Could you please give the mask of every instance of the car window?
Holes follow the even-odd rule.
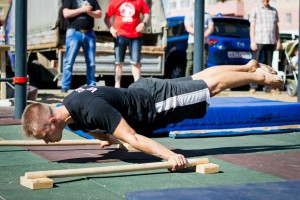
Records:
[[[280,33],[280,38],[282,43],[286,42],[287,41],[298,39],[298,36],[293,34],[285,33]]]
[[[240,24],[232,22],[214,22],[214,26],[215,26],[213,35],[218,36],[226,36],[240,38],[249,38],[250,34],[250,32],[249,25],[247,24],[240,23]]]
[[[188,34],[187,33],[184,26],[184,20],[171,20],[169,21],[168,22],[168,30],[167,35],[168,37],[179,36],[184,34]]]

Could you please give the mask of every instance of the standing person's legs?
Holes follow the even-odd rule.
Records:
[[[121,85],[122,69],[124,60],[125,58],[126,50],[128,42],[127,41],[128,39],[122,36],[118,36],[115,42],[115,87],[120,89]]]
[[[264,64],[266,64],[270,66],[272,66],[273,54],[274,51],[276,47],[276,45],[265,45],[264,48]],[[267,92],[275,93],[276,91],[275,89],[269,86],[265,86],[264,90]]]
[[[207,68],[207,62],[209,54],[208,48],[209,48],[207,43],[205,43],[203,53],[203,59],[204,69]]]
[[[85,57],[87,70],[86,75],[86,81],[87,85],[91,86],[95,86],[96,85],[95,74],[95,60],[96,42],[96,37],[94,31],[90,31],[85,34],[84,33],[83,49],[84,55]]]
[[[72,76],[72,71],[74,62],[77,55],[82,44],[82,33],[79,32],[74,29],[68,29],[66,33],[66,50],[64,63],[62,79],[62,88],[61,86],[62,92],[67,92],[70,88]]]
[[[132,63],[132,73],[134,80],[135,81],[137,81],[140,77],[141,71],[140,67],[141,69],[140,59],[141,61],[141,51],[142,41],[141,37],[137,37],[139,38],[131,38],[129,43],[130,61],[131,65]]]
[[[253,53],[253,55],[254,59],[260,62],[260,60],[263,50],[263,45],[261,44],[257,44],[257,51]],[[250,84],[250,88],[249,92],[253,94],[254,93],[255,93],[258,87],[258,85],[254,83],[250,83],[249,86]]]
[[[185,76],[191,76],[193,73],[193,67],[194,51],[194,43],[188,43],[188,46],[186,52],[186,56],[187,62],[186,67]]]
[[[264,52],[265,50],[265,63],[263,64],[266,64],[270,66],[272,66],[273,57],[273,53],[276,47],[276,45],[265,45]]]

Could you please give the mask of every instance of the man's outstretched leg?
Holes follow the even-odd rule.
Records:
[[[255,72],[257,68],[262,68],[263,70],[272,74],[277,74],[277,73],[274,69],[267,65],[259,63],[256,60],[252,59],[247,64],[243,65],[223,65],[211,67],[204,70],[193,75],[192,74],[192,79],[197,80],[201,79],[205,77],[210,77],[215,75],[221,72],[231,71],[242,72]]]
[[[259,84],[272,86],[272,87],[281,89],[283,86],[283,81],[280,77],[276,75],[266,66],[260,66],[259,63],[252,59],[250,62],[245,65],[238,66],[234,65],[228,65],[212,67],[196,74],[192,76],[193,80],[197,80],[201,79],[205,81],[211,93],[211,97],[226,89],[231,88],[237,87],[251,83],[255,83]]]

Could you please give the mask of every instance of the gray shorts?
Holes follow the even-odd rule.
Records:
[[[187,118],[196,118],[203,117],[205,114],[207,109],[207,105],[206,101],[210,98],[210,92],[206,83],[202,80],[194,80],[190,77],[182,77],[184,78],[170,79],[142,78],[135,82],[136,83],[131,84],[129,88],[142,88],[149,92],[153,98],[157,114],[157,120],[162,120],[167,123],[172,123],[181,121]]]

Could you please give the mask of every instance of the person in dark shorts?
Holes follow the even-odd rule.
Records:
[[[61,140],[63,129],[67,126],[73,130],[83,130],[98,139],[106,141],[102,146],[109,146],[113,141],[117,139],[127,143],[136,149],[169,161],[173,166],[172,170],[184,167],[187,163],[186,159],[183,155],[175,153],[153,140],[147,137],[155,129],[166,126],[167,124],[181,121],[187,118],[196,118],[203,117],[207,110],[207,100],[225,89],[248,84],[252,82],[280,88],[283,87],[283,82],[273,69],[265,65],[260,65],[255,59],[244,65],[239,65],[217,66],[206,69],[189,77],[174,79],[169,79],[141,78],[127,88],[117,88],[102,86],[90,86],[80,87],[64,98],[62,107],[51,107],[45,104],[37,103],[31,104],[26,107],[22,116],[22,127],[25,136],[44,140],[47,143],[57,142]]]

